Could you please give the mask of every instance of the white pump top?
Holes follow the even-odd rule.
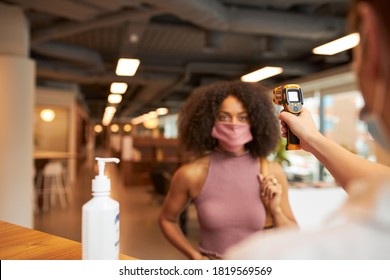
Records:
[[[121,161],[117,158],[102,158],[96,157],[95,160],[97,160],[98,164],[99,173],[92,181],[92,191],[95,192],[109,192],[111,188],[110,187],[110,179],[106,176],[104,175],[105,163],[110,162],[120,163],[118,162]]]

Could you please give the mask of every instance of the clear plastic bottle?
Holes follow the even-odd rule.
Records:
[[[94,158],[98,161],[99,173],[92,181],[92,192],[93,198],[82,206],[82,259],[96,260],[103,259],[108,260],[119,259],[119,238],[120,234],[119,229],[119,203],[110,197],[110,179],[106,176],[104,174],[105,163],[110,162],[120,163],[118,158]]]

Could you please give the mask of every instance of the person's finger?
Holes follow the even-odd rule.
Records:
[[[280,194],[279,189],[279,185],[275,185],[271,190],[270,200],[271,199],[272,199],[276,197],[276,196]]]
[[[268,198],[269,198],[270,192],[271,192],[270,187],[268,182],[267,185],[265,189],[264,196]]]
[[[269,186],[267,195],[270,200],[274,197],[275,193],[275,189],[274,191],[275,186],[275,182],[273,181],[271,181],[271,185]]]
[[[288,125],[289,123],[295,115],[284,111],[283,111],[278,115],[278,119],[282,122],[286,123]]]
[[[272,199],[276,196],[281,194],[282,189],[280,184],[278,182],[276,178],[272,177],[270,177],[268,183],[269,183],[267,188],[267,192],[266,194],[268,198],[268,199]]]
[[[270,195],[270,191],[272,194],[272,187],[278,184],[278,183],[275,177],[271,176],[264,176],[260,174],[259,173],[258,177],[261,181],[261,195],[267,197],[271,196]]]
[[[276,179],[271,177],[268,182],[267,191],[267,196],[270,200],[273,196],[273,189],[276,183],[277,183]]]
[[[287,123],[285,121],[281,120],[280,119],[280,123],[282,127],[286,127],[287,125]]]
[[[261,183],[261,190],[260,192],[262,197],[266,197],[268,192],[268,185],[267,180],[263,179],[263,181]]]
[[[264,180],[264,176],[262,174],[258,174],[258,177],[260,185],[260,196],[262,196],[263,198],[264,194],[264,184],[265,186]]]

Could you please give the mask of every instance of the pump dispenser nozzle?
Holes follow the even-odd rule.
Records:
[[[109,162],[119,163],[121,161],[117,158],[102,158],[96,157],[95,160],[97,160],[98,164],[99,173],[98,174],[92,181],[92,191],[95,192],[109,192],[110,190],[110,179],[106,176],[104,174],[105,164]]]

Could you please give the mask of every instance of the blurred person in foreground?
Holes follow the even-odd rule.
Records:
[[[309,111],[305,110],[298,117],[284,112],[280,113],[279,118],[282,124],[282,136],[286,136],[286,123],[300,140],[302,149],[315,155],[331,173],[335,179],[349,194],[348,200],[334,216],[332,222],[316,232],[299,233],[286,231],[279,231],[271,236],[253,235],[239,244],[229,249],[226,255],[227,259],[390,259],[390,169],[386,166],[368,161],[351,153],[322,135],[317,131]],[[354,69],[365,101],[365,105],[361,112],[361,119],[367,122],[368,130],[378,143],[390,153],[390,111],[386,106],[390,105],[390,0],[354,0],[350,14],[351,27],[360,34],[360,44],[354,50]]]
[[[266,157],[274,150],[280,138],[277,119],[275,115],[269,90],[259,85],[235,81],[222,81],[198,88],[188,98],[179,115],[179,141],[184,150],[193,153],[196,158],[178,169],[174,175],[159,218],[160,226],[167,239],[189,259],[221,259],[227,248],[256,232],[263,231],[267,224],[267,213],[274,227],[297,227],[295,219],[289,204],[287,188],[287,179],[279,163],[265,161]],[[195,248],[184,235],[178,224],[178,217],[191,201],[195,205],[200,228],[200,241],[199,248]],[[267,165],[268,174],[263,173]]]

